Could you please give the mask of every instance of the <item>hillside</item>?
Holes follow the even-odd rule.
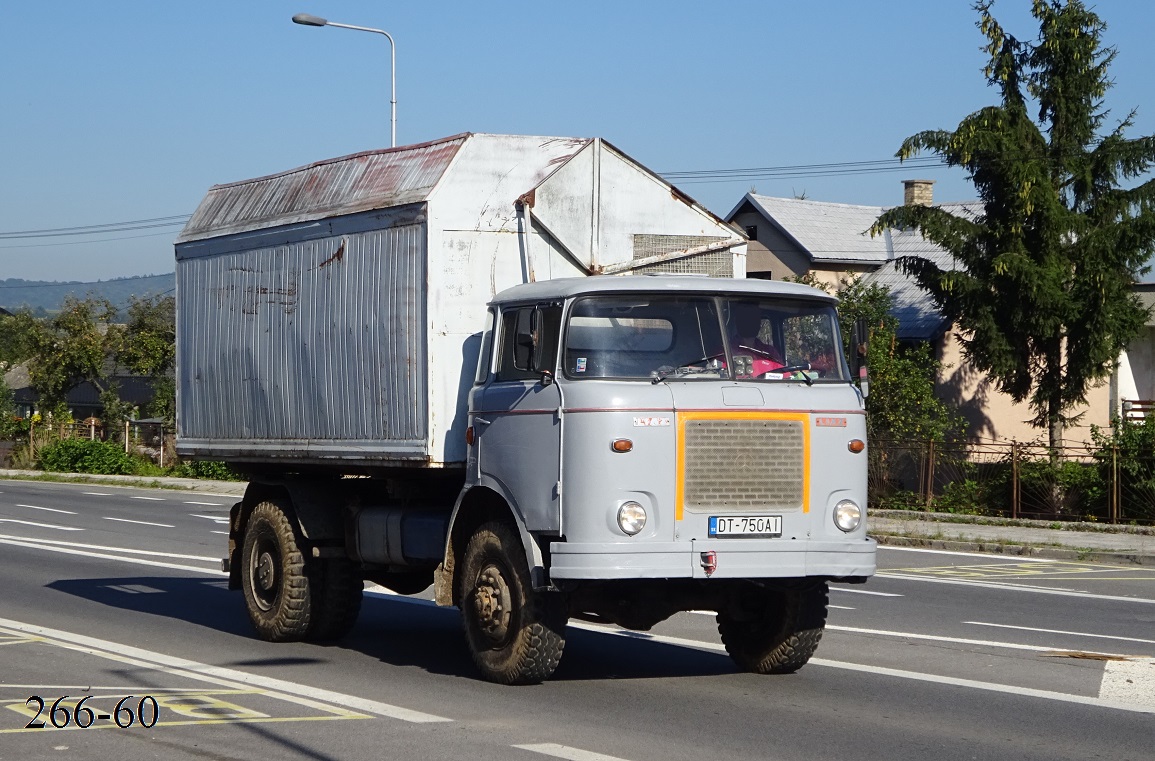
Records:
[[[14,278],[0,280],[0,307],[12,311],[25,307],[37,311],[56,312],[69,294],[81,298],[91,295],[106,298],[120,309],[124,308],[132,296],[149,296],[173,291],[175,284],[175,274],[169,273],[161,275],[139,276],[92,282],[60,281],[37,281]]]

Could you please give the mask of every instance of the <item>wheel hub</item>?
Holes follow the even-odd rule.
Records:
[[[511,597],[509,588],[500,569],[491,564],[482,569],[475,583],[473,601],[475,617],[480,630],[487,638],[496,643],[502,641],[508,636],[511,611]]]
[[[260,555],[257,564],[257,577],[260,588],[264,591],[268,591],[272,589],[274,583],[275,571],[273,558],[269,552],[265,552]]]

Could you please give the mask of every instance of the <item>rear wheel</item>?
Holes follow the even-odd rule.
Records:
[[[330,641],[339,639],[349,632],[355,623],[360,611],[364,585],[357,566],[350,560],[342,557],[311,561],[307,564],[310,578],[310,587],[314,604],[311,616],[311,625],[304,639],[312,641]]]
[[[792,673],[807,663],[817,649],[826,621],[828,590],[826,581],[796,589],[762,589],[745,595],[737,605],[718,614],[717,619],[723,643],[735,663],[744,670],[764,674]]]
[[[242,586],[249,618],[261,639],[277,642],[303,640],[310,628],[312,604],[304,557],[298,546],[293,525],[281,505],[265,500],[254,507],[246,523],[242,553]]]
[[[556,593],[534,591],[531,584],[525,555],[516,532],[505,523],[491,522],[480,527],[467,544],[459,581],[459,596],[466,640],[474,661],[487,680],[504,684],[534,684],[545,680],[555,671],[562,653],[567,615],[564,599]]]

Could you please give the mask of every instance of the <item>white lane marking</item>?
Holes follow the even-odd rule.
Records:
[[[164,590],[159,589],[140,584],[129,584],[125,585],[106,585],[106,589],[122,592],[127,594],[156,593],[164,593]]]
[[[1100,699],[1136,704],[1148,707],[1155,713],[1155,658],[1136,660],[1107,662],[1102,679],[1099,694]]]
[[[245,685],[273,691],[276,698],[288,696],[297,702],[314,701],[340,706],[363,712],[415,723],[449,722],[451,719],[363,698],[278,679],[211,665],[78,634],[0,618],[0,625],[21,633],[53,640],[58,644],[80,650],[88,649],[103,657],[137,661],[151,668],[204,681]]]
[[[167,501],[166,499],[146,496],[130,496],[131,499],[151,501]]]
[[[571,761],[626,761],[619,757],[607,755],[553,743],[540,743],[538,744],[526,744],[512,745],[511,747]]]
[[[992,559],[992,555],[988,553],[940,550],[929,548],[908,547],[878,544],[878,549],[892,551],[922,553],[979,558]],[[1055,562],[1050,559],[1025,556],[1005,556],[1006,562],[1027,562],[1044,563]]]
[[[834,631],[909,639],[987,647],[1032,651],[1037,652],[1068,652],[1070,648],[1060,648],[985,640],[952,637],[941,635],[932,635],[924,634],[832,625],[828,625],[824,628]],[[1090,654],[1117,657],[1130,657],[1125,654],[1115,653],[1094,652]]]
[[[4,518],[0,518],[0,523],[12,523],[37,527],[54,529],[68,531],[83,531],[83,528],[41,523],[16,519]]]
[[[836,586],[829,587],[830,591],[834,591],[874,596],[889,597],[903,597],[904,595],[896,593],[888,593],[876,591],[853,588],[840,587]]]
[[[109,517],[103,517],[103,519],[113,521],[152,526],[157,527],[174,528],[175,526],[167,524],[119,518]]]
[[[131,554],[193,560],[200,560],[208,562],[219,563],[219,558],[174,553],[170,552],[152,551],[138,549],[115,547],[48,539],[23,537],[0,534],[0,539],[4,539],[30,543],[63,546],[77,548],[98,550]]]
[[[229,576],[222,571],[198,566],[191,566],[150,560],[142,558],[120,556],[40,543],[33,540],[0,539],[0,544],[23,547],[27,548],[100,559],[111,560],[153,567],[159,567],[184,571],[203,573],[215,576]]]
[[[228,531],[211,530],[210,533],[222,535],[228,535]]]
[[[1032,697],[1060,702],[1072,703],[1132,712],[1155,714],[1155,706],[1128,703],[1116,698],[1097,698],[1004,684],[977,681],[867,665],[816,658],[812,658],[808,664],[819,666],[949,686],[954,686],[1013,695],[1020,697]],[[725,652],[724,645],[662,635],[617,630],[585,622],[571,622],[569,626],[629,638],[640,639],[716,652]]]
[[[1114,596],[1035,586],[954,579],[937,578],[913,575],[909,576],[900,574],[886,573],[884,578],[933,583],[978,587],[1009,591],[1013,591],[1074,597],[1107,601],[1138,603],[1143,604],[1155,604],[1155,599],[1121,596]]]
[[[1152,640],[1100,634],[1048,629],[975,621],[964,621],[965,624],[992,627],[1016,630],[1094,638],[1115,640],[1151,644],[1155,644],[1155,640]]]
[[[205,506],[224,507],[228,506],[223,504],[217,503],[212,503],[196,501],[184,501],[184,504],[192,505]]]
[[[227,515],[220,515],[216,516],[199,514],[188,514],[192,517],[194,517],[211,520],[219,524],[227,524],[230,519]]]
[[[76,512],[59,509],[17,503],[15,506],[20,507],[45,511],[71,515],[76,515]]]
[[[114,496],[110,493],[90,492],[81,492],[85,495],[98,496]]]
[[[846,606],[842,606],[830,604],[828,604],[828,608],[832,609],[849,610],[856,610],[856,608]]]

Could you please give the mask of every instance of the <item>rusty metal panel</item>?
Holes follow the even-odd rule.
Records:
[[[391,149],[365,152],[320,162],[274,175],[233,183],[213,186],[202,201],[177,240],[178,244],[205,238],[425,201],[470,135],[464,134],[437,141]]]
[[[302,462],[340,458],[348,462],[424,458],[428,449],[428,408],[425,344],[425,230],[423,222],[219,254],[178,259],[178,447],[187,454],[254,461],[284,459]]]

